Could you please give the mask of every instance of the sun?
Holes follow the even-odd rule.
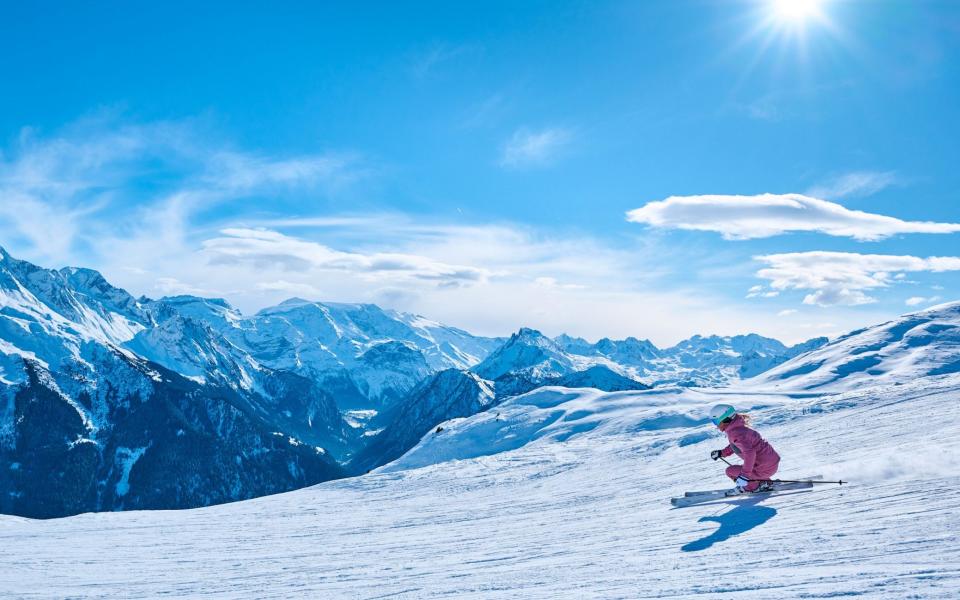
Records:
[[[777,20],[797,24],[802,23],[812,18],[822,17],[822,0],[770,0],[773,13]]]

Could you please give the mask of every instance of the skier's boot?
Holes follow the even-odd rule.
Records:
[[[766,481],[761,482],[757,489],[753,491],[754,493],[765,492],[773,491],[774,487],[772,482]]]

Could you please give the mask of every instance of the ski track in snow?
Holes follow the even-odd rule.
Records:
[[[671,508],[669,498],[689,490],[727,487],[721,463],[709,461],[708,453],[726,442],[703,425],[626,433],[602,426],[567,437],[563,443],[547,435],[513,451],[402,471],[384,471],[275,496],[194,510],[89,514],[46,522],[0,516],[0,596],[7,598],[166,597],[255,598],[726,598],[741,599],[861,597],[865,598],[960,598],[960,402],[960,376],[937,380],[822,397],[761,397],[764,408],[753,411],[757,426],[783,457],[779,476],[786,478],[822,473],[851,480],[851,484],[775,496],[729,499],[682,509]],[[692,397],[701,399],[704,411],[712,402],[738,400],[733,391],[681,391],[685,412]],[[592,398],[605,398],[584,390],[577,412]],[[648,408],[643,393],[635,394],[639,413]],[[454,430],[472,425],[469,419],[450,423]],[[613,418],[629,421],[629,411]]]

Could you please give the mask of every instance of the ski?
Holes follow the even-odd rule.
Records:
[[[753,492],[747,492],[740,494],[731,494],[731,489],[706,491],[695,495],[675,498],[671,498],[671,504],[675,507],[684,507],[713,501],[723,499],[743,499],[753,497],[768,497],[791,492],[804,491],[808,491],[812,490],[814,484],[809,482],[791,483],[775,484],[772,490]]]
[[[689,491],[684,493],[684,497],[687,497],[703,495],[714,495],[718,492],[722,492],[726,490],[705,490],[701,491]],[[814,475],[801,478],[801,479],[806,480],[819,480],[824,477],[821,475]],[[776,481],[773,482],[776,484]]]

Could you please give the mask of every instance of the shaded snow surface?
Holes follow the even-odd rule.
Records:
[[[559,388],[537,390],[470,418],[448,421],[397,462],[368,475],[265,498],[193,510],[88,514],[47,522],[0,516],[0,596],[27,598],[137,597],[284,598],[692,598],[696,596],[740,599],[860,597],[873,598],[960,598],[960,468],[957,461],[960,433],[960,376],[954,374],[836,394],[748,395],[730,390],[658,390],[610,393]],[[716,400],[751,408],[758,427],[782,455],[782,478],[817,474],[848,479],[853,483],[767,498],[747,497],[677,510],[667,500],[687,490],[726,487],[721,465],[706,458],[710,450],[724,446],[719,434],[703,423],[704,410]]]

